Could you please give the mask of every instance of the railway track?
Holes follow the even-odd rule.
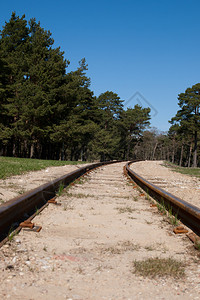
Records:
[[[15,229],[20,230],[19,224],[25,220],[29,221],[39,212],[37,211],[47,206],[50,199],[54,198],[61,184],[66,187],[68,185],[73,181],[89,171],[104,165],[115,163],[116,162],[104,162],[88,165],[50,182],[39,187],[11,200],[0,206],[0,241],[4,240],[10,231]],[[160,188],[153,184],[152,184],[140,176],[130,169],[130,164],[135,162],[130,162],[126,164],[126,173],[147,193],[167,208],[170,208],[171,212],[195,233],[200,236],[200,209],[173,195]]]
[[[19,235],[13,237],[12,241],[0,249],[0,283],[1,287],[0,298],[21,299],[28,299],[29,294],[33,300],[39,299],[43,300],[50,299],[93,299],[97,300],[106,299],[175,299],[180,298],[185,300],[196,299],[200,292],[199,271],[197,267],[198,253],[184,235],[178,236],[171,233],[173,226],[167,222],[165,217],[157,213],[157,207],[152,207],[139,190],[134,188],[123,174],[124,162],[101,167],[83,177],[83,180],[78,180],[65,191],[57,200],[61,205],[49,205],[42,213],[36,215],[34,222],[42,226],[42,230],[38,233],[34,233],[29,230],[23,229]],[[159,274],[154,280],[135,273],[133,262],[146,262],[153,258],[157,260],[164,259],[168,262],[172,257],[176,262],[185,264],[186,272],[185,278],[181,279],[166,278]],[[165,266],[160,268],[166,270]]]
[[[166,209],[170,209],[172,213],[194,232],[198,235],[200,236],[200,209],[197,207],[165,191],[164,189],[160,188],[144,179],[144,178],[140,176],[132,170],[130,168],[130,164],[135,162],[130,162],[126,164],[126,171],[127,173],[134,181],[137,184],[150,196],[156,199],[160,204],[165,206]]]

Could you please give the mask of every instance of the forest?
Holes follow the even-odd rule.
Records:
[[[26,20],[24,14],[21,18],[13,12],[9,21],[5,23],[0,33],[0,156],[65,160],[79,160],[86,161],[120,159],[124,160],[135,159],[164,159],[178,164],[182,166],[198,166],[199,103],[199,96],[200,84],[196,84],[178,96],[180,109],[170,121],[171,125],[169,132],[163,133],[154,128],[150,128],[150,107],[144,108],[139,105],[125,109],[124,102],[114,91],[104,91],[97,97],[90,88],[91,80],[87,75],[88,67],[85,58],[81,59],[76,70],[67,72],[70,61],[65,59],[63,51],[58,47],[54,47],[54,41],[50,32],[41,27],[40,23],[34,19]]]

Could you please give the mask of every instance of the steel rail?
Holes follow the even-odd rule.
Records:
[[[198,235],[200,236],[200,209],[197,207],[181,199],[149,182],[129,168],[130,164],[134,163],[135,161],[134,162],[130,162],[126,164],[126,170],[128,174],[134,181],[137,184],[147,193],[152,197],[157,200],[160,204],[164,204],[166,208],[171,210],[173,214],[177,216],[181,221],[183,223],[187,226]]]
[[[48,200],[52,199],[56,194],[61,183],[65,187],[75,180],[89,171],[101,166],[118,162],[121,161],[109,161],[107,162],[103,162],[87,165],[69,173],[52,181],[42,185],[34,189],[12,199],[0,205],[0,240],[4,239],[8,234],[11,229],[16,229],[20,222],[21,222],[28,218],[32,214],[39,208],[46,204]]]

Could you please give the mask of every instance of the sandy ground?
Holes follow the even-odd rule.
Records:
[[[131,169],[152,183],[182,199],[200,208],[200,179],[187,175],[172,171],[170,168],[163,166],[163,161],[144,161],[140,162],[137,162],[131,165]]]
[[[35,171],[27,173],[20,175],[12,176],[4,180],[0,180],[0,203],[6,202],[7,201],[25,192],[35,188],[39,186],[64,175],[79,168],[84,166],[84,164],[79,164],[81,165],[70,165],[55,167],[49,167],[45,169],[39,171]]]
[[[73,186],[58,199],[62,206],[51,205],[34,219],[35,224],[42,226],[42,230],[38,233],[22,230],[19,235],[15,236],[9,244],[3,246],[0,250],[0,299],[60,300],[65,299],[72,300],[79,299],[83,300],[118,299],[200,299],[200,262],[199,252],[194,250],[193,246],[186,236],[177,236],[172,231],[172,226],[157,211],[157,207],[150,207],[150,202],[140,195],[127,181],[122,172],[124,162],[102,167],[85,176],[84,183]],[[134,274],[133,260],[137,261],[152,257],[167,258],[172,257],[184,263],[186,276],[182,279],[177,279],[160,277],[155,279],[150,279]]]

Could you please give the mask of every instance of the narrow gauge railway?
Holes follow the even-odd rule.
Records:
[[[49,200],[55,197],[61,183],[65,187],[76,179],[90,171],[103,165],[115,163],[117,161],[112,161],[110,162],[104,162],[88,165],[61,177],[49,183],[43,185],[33,190],[11,200],[5,203],[0,206],[0,237],[2,241],[11,231],[17,227],[17,231],[22,228],[18,225],[22,222],[28,219],[28,223],[38,212],[38,209],[41,209],[47,205]],[[152,184],[131,170],[130,164],[135,162],[130,162],[126,164],[126,172],[134,181],[137,184],[148,194],[162,204],[164,204],[166,208],[170,208],[172,213],[200,237],[200,209],[197,207],[169,193],[153,184]]]
[[[37,214],[34,220],[36,224],[42,226],[42,230],[38,233],[24,229],[7,244],[2,247],[0,253],[0,283],[1,287],[0,298],[41,300],[52,299],[85,299],[89,300],[116,299],[198,299],[200,292],[200,272],[197,262],[199,262],[198,253],[185,235],[175,235],[172,230],[173,226],[166,221],[164,216],[158,214],[157,207],[151,206],[149,201],[136,189],[123,174],[124,162],[102,166],[67,188],[57,200],[61,205],[49,205],[41,214]],[[152,260],[159,263],[159,275],[155,278],[146,278],[143,273],[137,273],[136,266],[140,262],[145,264]],[[165,276],[168,264],[176,265],[175,274],[170,272],[169,277]],[[180,276],[184,271],[185,277]]]

